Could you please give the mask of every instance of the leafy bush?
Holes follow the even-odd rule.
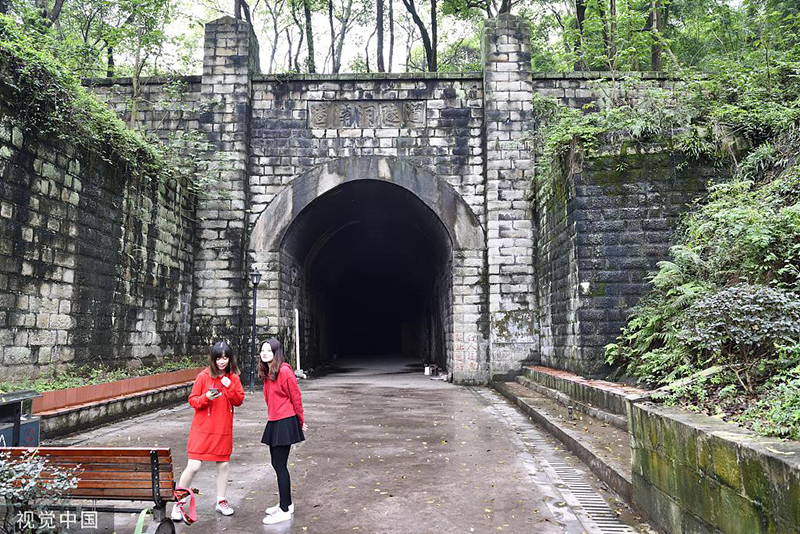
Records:
[[[800,440],[800,366],[797,366],[786,372],[777,374],[768,381],[763,388],[765,393],[752,407],[748,408],[741,419],[746,423],[750,422],[754,430],[764,434]],[[800,345],[793,348],[799,355],[794,361],[800,360]]]
[[[171,175],[171,168],[165,164],[159,151],[141,136],[129,130],[110,108],[86,92],[77,79],[51,52],[50,36],[34,31],[25,31],[10,17],[0,14],[0,105],[11,111],[9,115],[15,126],[25,131],[31,131],[76,143],[80,146],[92,150],[109,161],[124,165],[131,174],[154,180],[164,179]]]
[[[739,284],[697,299],[688,309],[682,319],[683,326],[680,332],[680,341],[697,357],[697,363],[704,366],[710,363],[729,364],[744,388],[749,392],[753,391],[753,369],[761,362],[772,357],[780,345],[800,343],[800,299],[794,294],[778,289],[755,285]],[[746,384],[739,375],[740,369],[746,380]]]
[[[77,486],[78,480],[75,475],[77,470],[52,466],[49,461],[38,456],[35,451],[14,459],[8,452],[0,452],[0,495],[4,502],[4,512],[0,526],[3,533],[33,532],[40,533],[56,531],[53,521],[46,520],[48,516],[53,517],[54,512],[48,511],[45,507],[57,505],[69,492]]]

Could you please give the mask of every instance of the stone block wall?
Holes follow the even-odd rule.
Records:
[[[677,221],[695,198],[703,194],[706,185],[715,175],[711,166],[687,161],[678,154],[652,146],[650,152],[606,156],[588,159],[574,172],[566,171],[560,183],[540,182],[537,200],[540,235],[537,251],[540,314],[543,332],[542,347],[542,362],[550,366],[590,375],[603,374],[604,346],[614,341],[624,325],[631,309],[650,288],[646,274],[655,270],[659,261],[667,259]]]
[[[82,362],[125,363],[128,359],[186,352],[192,280],[194,222],[192,197],[186,183],[172,180],[162,184],[130,177],[122,168],[106,162],[100,154],[85,151],[64,140],[46,139],[13,128],[5,120],[0,126],[0,302],[0,339],[2,347],[2,375],[29,374]]]
[[[533,86],[531,76],[530,27],[523,19],[507,14],[486,20],[483,37],[485,126],[484,131],[486,147],[486,217],[491,367],[489,375],[518,371],[520,361],[538,358],[539,326],[536,319],[535,282],[533,261],[535,236],[529,199],[533,174],[533,154],[525,141],[533,126],[532,113]]]
[[[556,99],[562,105],[577,109],[597,101],[597,92],[596,88],[598,83],[608,83],[613,80],[620,81],[620,73],[616,73],[600,71],[583,71],[581,72],[540,72],[532,73],[532,82],[534,91],[540,95]],[[656,83],[663,88],[671,87],[672,82],[668,74],[659,72],[651,72],[647,73],[640,73],[638,78],[647,83]]]
[[[249,23],[229,17],[224,17],[206,25],[201,101],[209,105],[209,109],[200,115],[199,123],[212,147],[204,163],[211,171],[212,181],[198,202],[198,252],[194,268],[195,278],[191,343],[197,352],[219,339],[227,340],[244,362],[249,347],[247,302],[250,295],[245,252],[246,230],[246,215],[249,204],[247,166],[250,150],[249,136],[251,114],[252,74],[257,71],[257,42]]]
[[[170,138],[183,131],[197,131],[200,127],[199,117],[203,102],[201,92],[202,76],[178,76],[174,77],[153,77],[143,78],[141,82],[141,99],[137,106],[136,124],[138,129],[163,142],[169,142]],[[123,77],[110,79],[104,78],[90,78],[83,81],[84,86],[96,96],[108,104],[126,124],[130,124],[132,109],[132,79]]]
[[[633,457],[633,471],[634,501],[658,527],[672,534],[784,534],[800,532],[800,444],[759,437],[745,429],[702,415],[647,403],[634,403],[629,408],[629,427]]]
[[[253,114],[249,168],[252,208],[248,220],[253,223],[269,202],[300,173],[331,160],[348,157],[379,156],[402,158],[443,178],[458,191],[481,221],[484,213],[483,148],[480,135],[483,122],[481,79],[469,74],[421,74],[416,76],[384,75],[293,76],[290,81],[268,75],[254,80]],[[398,118],[391,122],[377,116],[381,105],[390,105],[398,100],[412,107],[407,112],[415,114],[413,119]],[[341,116],[349,113],[349,105],[354,112],[348,124],[342,124]],[[362,111],[376,109],[374,117]]]

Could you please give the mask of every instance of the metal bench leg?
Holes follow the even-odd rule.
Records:
[[[153,520],[150,524],[145,534],[175,534],[175,527],[172,521],[166,516],[166,504],[162,504],[154,507],[152,511],[153,513]]]

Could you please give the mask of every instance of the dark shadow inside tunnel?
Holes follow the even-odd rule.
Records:
[[[393,356],[412,356],[425,363],[437,363],[442,369],[446,368],[446,334],[451,323],[452,247],[450,237],[438,216],[411,192],[397,185],[376,180],[357,180],[340,185],[313,201],[293,221],[283,239],[281,249],[281,296],[284,315],[294,308],[299,310],[303,367],[314,366],[350,356],[385,358]]]

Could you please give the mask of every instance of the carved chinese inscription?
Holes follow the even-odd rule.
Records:
[[[348,101],[322,102],[309,102],[309,126],[316,129],[333,128],[416,128],[425,126],[425,103],[417,101],[413,102],[352,102]]]

